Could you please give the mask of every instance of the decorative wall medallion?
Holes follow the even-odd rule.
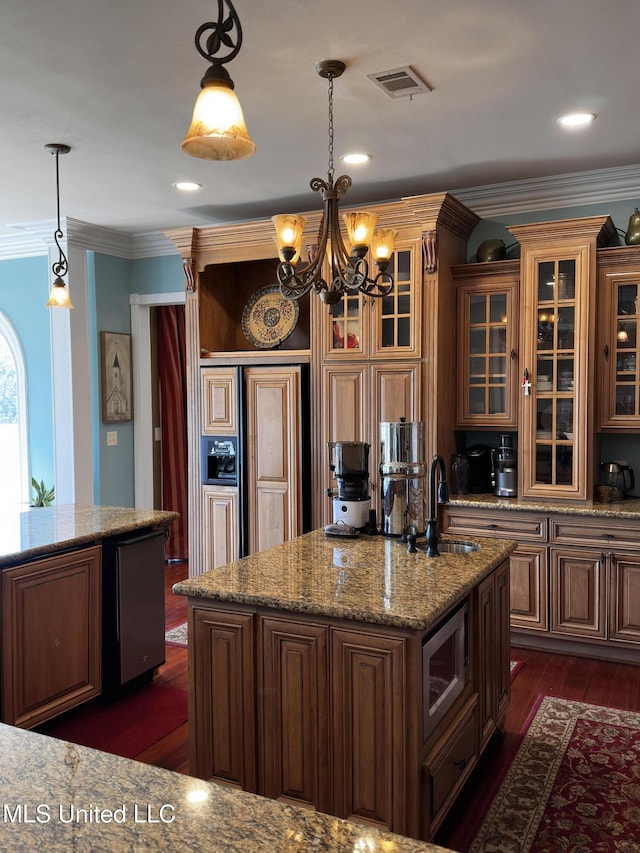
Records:
[[[276,347],[284,341],[294,330],[299,316],[299,307],[297,301],[290,300],[284,297],[278,285],[271,285],[262,288],[255,292],[244,307],[242,318],[242,325],[243,331],[250,343],[257,347],[267,349]]]

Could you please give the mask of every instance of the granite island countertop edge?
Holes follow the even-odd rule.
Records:
[[[180,516],[177,512],[93,505],[70,504],[44,508],[31,508],[4,517],[3,522],[5,529],[4,538],[0,542],[0,570],[42,557],[98,543],[107,538],[133,532],[144,528],[163,529]]]
[[[499,565],[518,545],[512,540],[465,537],[464,541],[480,542],[480,550],[467,555],[444,554],[436,558],[427,558],[423,550],[417,554],[407,554],[406,544],[392,539],[365,536],[340,542],[330,541],[318,530],[176,584],[173,588],[174,593],[187,596],[194,601],[201,600],[322,617],[326,617],[413,630],[427,630],[444,614],[465,598],[483,578]],[[347,567],[347,578],[340,578],[344,565],[336,565],[336,551]],[[442,541],[460,541],[460,537],[444,535]]]

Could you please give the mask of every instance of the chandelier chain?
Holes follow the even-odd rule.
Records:
[[[333,110],[333,85],[334,75],[329,72],[328,79],[328,130],[329,128],[328,137],[329,140],[328,149],[329,156],[328,161],[328,175],[331,183],[333,182],[334,174],[334,133]]]

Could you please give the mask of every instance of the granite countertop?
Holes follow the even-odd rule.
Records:
[[[201,851],[212,853],[268,851],[332,851],[348,853],[359,850],[378,853],[445,853],[443,848],[363,826],[140,763],[6,725],[0,724],[0,781],[3,791],[2,833],[4,849],[17,853],[45,850],[49,853],[78,853],[143,850],[147,853],[183,853]]]
[[[3,510],[0,532],[0,568],[5,568],[33,558],[93,543],[109,536],[119,535],[147,527],[167,527],[170,522],[179,517],[176,512],[149,510],[137,510],[132,508],[82,505],[73,504],[42,508]]]
[[[428,629],[441,616],[465,596],[515,549],[517,543],[499,539],[474,538],[480,549],[467,555],[443,554],[436,558],[426,558],[423,539],[418,541],[419,553],[409,554],[405,543],[387,537],[362,535],[353,539],[327,538],[322,530],[317,530],[292,540],[173,585],[174,593],[205,599],[267,607],[293,612],[328,616],[419,630]],[[443,536],[442,540],[460,541],[454,537]]]
[[[547,514],[568,514],[606,518],[631,519],[640,519],[640,499],[630,498],[621,501],[605,503],[594,502],[554,502],[543,499],[539,500],[520,498],[503,498],[490,494],[468,494],[464,495],[450,495],[449,506],[463,506],[484,509],[493,509],[498,508],[502,510],[539,512]]]

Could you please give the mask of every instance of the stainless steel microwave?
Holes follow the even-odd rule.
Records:
[[[468,605],[465,601],[423,644],[422,655],[423,693],[423,740],[428,737],[451,708],[464,689],[469,678]]]

